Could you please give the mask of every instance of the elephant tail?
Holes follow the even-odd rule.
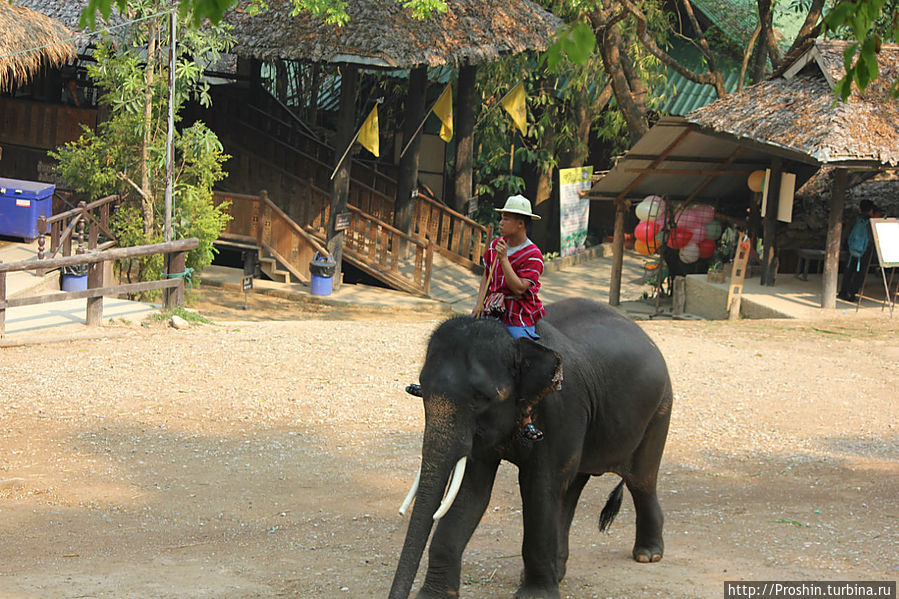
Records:
[[[620,509],[623,497],[623,491],[624,481],[623,478],[610,494],[604,507],[601,512],[599,520],[599,528],[600,532],[605,532],[613,522]]]

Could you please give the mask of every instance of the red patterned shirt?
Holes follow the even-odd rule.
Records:
[[[520,298],[515,296],[506,284],[506,279],[500,264],[496,264],[492,278],[488,283],[487,295],[498,292],[506,296],[504,313],[501,318],[504,323],[513,326],[534,326],[545,314],[545,310],[537,294],[540,288],[539,278],[543,271],[544,265],[540,249],[528,239],[525,246],[508,256],[511,266],[516,275],[524,281],[528,281],[532,283]],[[484,254],[484,262],[489,273],[490,266],[496,260],[497,254],[495,247],[500,236],[492,240]]]

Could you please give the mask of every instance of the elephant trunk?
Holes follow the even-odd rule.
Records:
[[[408,597],[433,525],[435,521],[434,516],[440,506],[446,484],[453,466],[452,461],[444,460],[437,466],[433,466],[433,462],[423,459],[419,485],[415,497],[415,501],[402,550],[389,595],[389,599],[407,599]]]
[[[421,466],[416,480],[417,490],[409,493],[400,511],[407,509],[413,493],[415,502],[389,596],[390,599],[408,599],[411,589],[434,522],[448,511],[464,475],[465,461],[471,450],[473,423],[469,415],[456,409],[456,403],[444,395],[434,394],[425,397],[425,428],[423,437]],[[452,471],[453,477],[445,501],[444,494]]]

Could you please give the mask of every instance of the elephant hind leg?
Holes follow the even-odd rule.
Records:
[[[647,429],[642,442],[633,455],[630,471],[625,479],[626,484],[633,498],[636,515],[636,537],[633,553],[634,560],[643,563],[657,562],[662,558],[664,547],[662,532],[664,519],[657,495],[657,485],[658,471],[667,435],[670,414],[670,410],[663,410],[656,414]]]

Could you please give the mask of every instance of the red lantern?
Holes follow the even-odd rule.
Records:
[[[667,243],[670,248],[679,250],[689,243],[693,236],[693,232],[685,227],[675,227],[670,232]]]
[[[634,233],[636,239],[643,242],[647,243],[654,238],[658,231],[659,227],[656,222],[647,220],[639,223],[636,227]]]
[[[705,259],[710,258],[714,253],[716,246],[716,242],[711,239],[703,239],[698,243],[699,249],[699,259]]]

